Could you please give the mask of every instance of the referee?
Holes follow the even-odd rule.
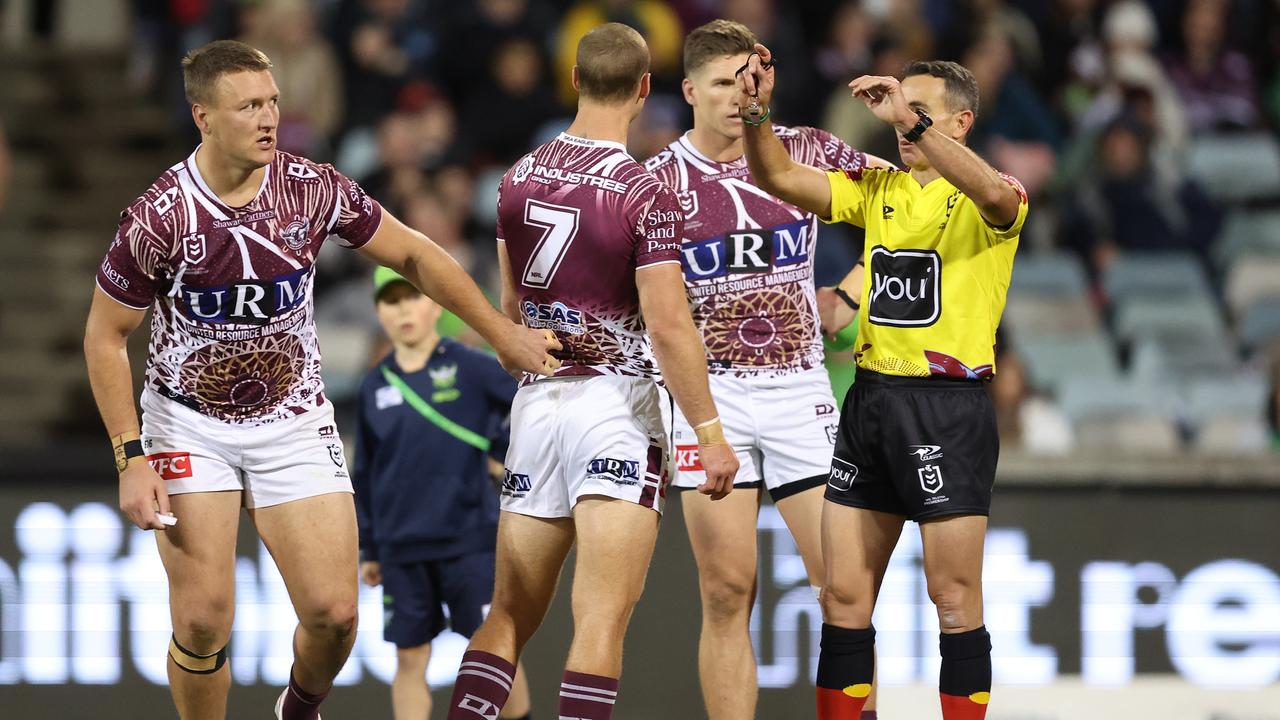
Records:
[[[833,222],[848,222],[865,228],[865,280],[861,293],[856,381],[844,404],[823,511],[822,543],[826,575],[821,601],[824,617],[817,695],[818,720],[853,720],[858,717],[874,677],[874,629],[870,623],[876,595],[906,519],[919,522],[929,596],[936,606],[941,630],[940,696],[944,720],[984,719],[991,687],[991,643],[983,623],[981,579],[984,540],[998,453],[995,416],[982,384],[994,374],[994,337],[1004,306],[1019,235],[1027,214],[1027,196],[1018,181],[993,169],[964,145],[978,111],[978,87],[971,72],[954,62],[913,62],[906,67],[903,80],[863,75],[848,86],[879,119],[895,126],[901,157],[909,172],[865,167],[825,172],[793,161],[768,123],[775,75],[769,50],[759,44],[738,78],[749,168],[761,189]]]
[[[517,384],[492,356],[436,334],[442,308],[393,270],[380,266],[374,273],[374,294],[378,318],[394,349],[366,375],[360,387],[357,414],[357,441],[353,474],[361,554],[360,574],[366,584],[383,586],[384,638],[397,646],[397,671],[391,687],[395,720],[425,720],[430,714],[430,696],[425,677],[433,639],[448,626],[467,638],[478,628],[492,599],[499,495],[489,478],[491,436],[509,412]],[[516,686],[498,718],[528,718],[530,704],[522,667],[516,674]]]

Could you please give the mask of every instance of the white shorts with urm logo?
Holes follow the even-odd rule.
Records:
[[[728,441],[736,450],[740,466],[735,488],[766,487],[775,502],[813,487],[825,485],[829,475],[839,416],[826,368],[818,367],[796,373],[773,377],[761,375],[738,377],[726,374],[710,374],[710,386]],[[673,485],[680,490],[695,488],[706,480],[698,456],[697,438],[677,407],[674,420],[675,474]]]
[[[628,501],[661,512],[668,479],[669,431],[663,417],[669,415],[670,396],[651,379],[609,375],[544,380],[522,387],[517,393],[511,409],[511,437],[501,494],[501,507],[504,511],[544,518],[571,517],[574,506],[583,496],[600,496]]]
[[[295,416],[259,425],[239,425],[216,420],[147,389],[142,395],[142,440],[147,459],[164,480],[169,494],[241,490],[245,508],[260,508],[333,492],[353,492],[342,444],[336,429],[332,404],[328,403]]]

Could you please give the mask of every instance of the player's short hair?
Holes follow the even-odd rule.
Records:
[[[718,58],[754,52],[754,45],[759,41],[751,30],[741,23],[723,19],[717,19],[700,26],[690,32],[684,44],[683,66],[685,75],[689,76],[712,60]]]
[[[246,71],[263,71],[272,69],[272,63],[263,52],[245,43],[234,40],[217,40],[209,43],[188,53],[182,61],[185,97],[189,104],[207,104],[212,100],[217,81],[224,75]]]
[[[650,56],[647,44],[638,31],[621,23],[609,22],[592,29],[578,43],[576,57],[580,96],[603,102],[626,101],[636,90],[637,86],[650,67]]]
[[[976,79],[970,70],[956,62],[935,60],[931,61],[916,60],[907,64],[903,72],[903,79],[914,76],[926,75],[942,79],[945,85],[945,90],[950,111],[955,112],[969,110],[976,116],[979,110],[979,93]]]

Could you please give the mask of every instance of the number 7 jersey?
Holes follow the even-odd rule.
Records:
[[[557,354],[564,363],[556,377],[610,374],[653,377],[656,369],[640,309],[635,274],[638,269],[666,263],[678,264],[684,217],[675,194],[628,155],[623,145],[562,134],[525,156],[504,175],[499,192],[497,239],[505,245],[524,325],[552,330],[565,348]]]

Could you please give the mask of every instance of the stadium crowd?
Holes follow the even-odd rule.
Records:
[[[1275,419],[1280,401],[1280,125],[1280,4],[1263,0],[860,0],[793,3],[745,0],[134,0],[133,89],[171,105],[175,132],[196,140],[173,68],[185,50],[217,37],[239,37],[269,54],[282,92],[280,148],[336,164],[400,217],[451,251],[486,287],[495,288],[494,228],[496,183],[514,159],[568,125],[575,99],[568,81],[575,45],[585,30],[610,19],[641,29],[652,50],[655,91],[631,134],[630,152],[643,161],[692,125],[680,89],[683,32],[717,16],[743,21],[774,50],[787,77],[774,111],[784,124],[821,126],[864,151],[897,160],[894,134],[847,94],[844,83],[862,73],[896,74],[910,58],[956,59],[973,71],[983,92],[973,146],[996,167],[1021,179],[1036,207],[1025,229],[1001,335],[1000,372],[992,386],[1006,446],[1059,455],[1081,447],[1162,452],[1188,448],[1211,453],[1257,453],[1280,445]],[[350,399],[371,355],[375,326],[366,301],[370,268],[351,253],[331,252],[318,266],[319,315],[331,396]],[[819,284],[831,284],[853,263],[862,240],[846,226],[824,228],[816,262]],[[850,358],[830,357],[837,384],[850,382]]]

